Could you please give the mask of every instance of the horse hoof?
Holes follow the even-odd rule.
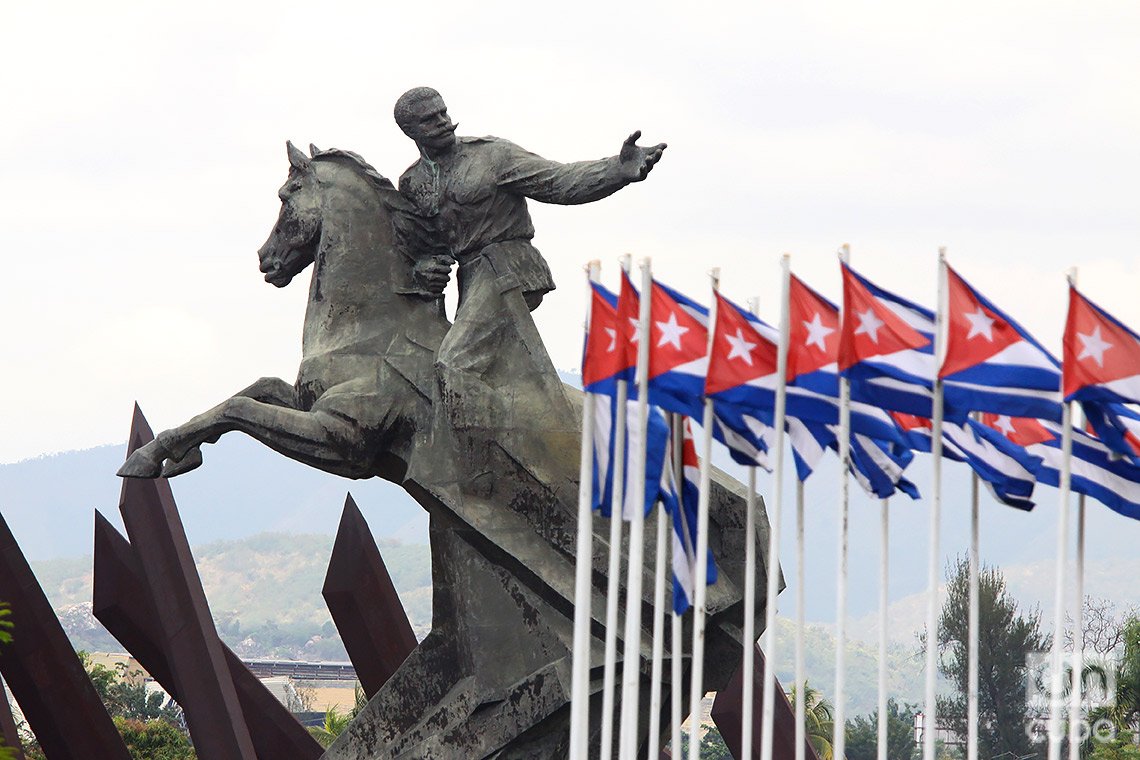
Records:
[[[125,462],[117,472],[118,477],[149,479],[158,478],[162,471],[162,460],[150,455],[149,445],[136,450]]]
[[[161,471],[162,476],[166,478],[171,478],[193,470],[200,466],[203,462],[203,456],[200,447],[194,447],[180,460],[169,459]]]

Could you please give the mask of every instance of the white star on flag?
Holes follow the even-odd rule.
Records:
[[[1086,335],[1078,332],[1076,337],[1082,342],[1082,348],[1081,352],[1077,358],[1081,360],[1091,357],[1097,362],[1098,366],[1103,367],[1103,360],[1105,351],[1114,345],[1102,339],[1099,325],[1096,325],[1090,334]]]
[[[967,313],[963,316],[970,322],[970,326],[968,334],[965,338],[970,339],[976,336],[981,336],[991,342],[993,341],[992,330],[995,321],[984,313],[983,309],[979,306],[975,313]]]
[[[632,334],[630,338],[630,343],[638,343],[640,338],[639,327],[639,319],[628,318],[632,328]]]
[[[677,321],[675,312],[671,312],[668,321],[664,322],[655,322],[661,332],[661,336],[656,347],[660,348],[670,343],[677,351],[681,350],[681,338],[690,328],[679,325]]]
[[[731,349],[727,359],[741,358],[749,366],[753,366],[753,361],[751,356],[751,352],[758,344],[749,342],[743,337],[741,328],[738,328],[735,336],[725,334],[725,338],[731,346]]]
[[[617,331],[615,328],[608,328],[603,328],[610,338],[610,343],[607,349],[607,354],[616,351]]]
[[[1016,432],[1010,416],[1004,415],[999,415],[994,422],[994,427],[999,430],[1002,431],[1007,438],[1011,438]]]
[[[825,341],[826,337],[835,331],[835,328],[828,327],[823,325],[820,314],[816,312],[811,321],[804,321],[803,324],[808,331],[808,335],[805,341],[806,346],[816,345],[822,353],[827,351]]]
[[[869,308],[864,312],[857,312],[856,315],[861,322],[855,331],[855,335],[862,334],[866,334],[873,342],[877,344],[877,331],[886,324],[875,315],[873,308]]]

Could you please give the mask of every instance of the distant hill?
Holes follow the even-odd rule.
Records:
[[[224,641],[242,656],[336,660],[348,658],[320,593],[332,546],[331,535],[271,533],[232,541],[215,542],[194,548],[195,559],[218,630]],[[122,651],[121,647],[91,615],[92,558],[88,557],[33,562],[34,570],[76,648],[97,651]],[[431,573],[429,548],[423,544],[404,544],[389,539],[381,542],[381,553],[415,632],[421,639],[431,627]]]

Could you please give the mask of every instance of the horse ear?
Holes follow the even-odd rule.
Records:
[[[287,141],[287,151],[288,157],[291,167],[299,171],[307,171],[310,167],[310,162],[308,157],[301,151],[294,146],[291,141]]]
[[[311,142],[309,148],[311,157],[315,157],[321,152],[319,148]]]

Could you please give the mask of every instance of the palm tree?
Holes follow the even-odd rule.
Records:
[[[343,732],[367,703],[367,698],[359,683],[355,686],[354,695],[354,706],[345,713],[341,713],[335,706],[330,706],[326,712],[323,725],[309,729],[310,734],[320,742],[322,746],[327,747]]]
[[[834,727],[833,708],[819,690],[812,688],[805,680],[804,685],[805,726],[807,738],[821,760],[832,760],[833,756],[832,742]],[[796,690],[794,686],[789,693],[789,699],[792,703],[794,709],[797,699]]]

